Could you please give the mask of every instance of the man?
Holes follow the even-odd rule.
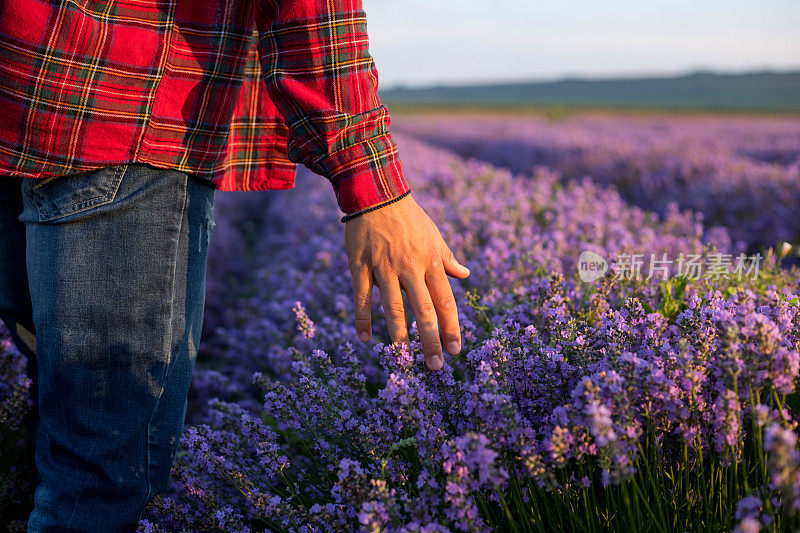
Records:
[[[455,303],[446,276],[466,277],[469,271],[455,260],[433,223],[408,193],[385,107],[377,100],[377,73],[368,51],[365,20],[360,0],[169,0],[83,1],[1,0],[0,13],[0,314],[30,361],[39,417],[31,420],[36,467],[40,475],[28,531],[116,531],[133,529],[147,501],[166,487],[183,424],[187,395],[202,325],[207,247],[212,232],[214,191],[291,188],[297,162],[330,179],[345,220],[345,242],[354,284],[355,323],[359,339],[369,341],[372,285],[379,286],[392,341],[407,341],[406,319],[401,290],[405,292],[418,324],[427,368],[437,371],[443,363],[439,327],[448,353],[459,353],[460,339]]]

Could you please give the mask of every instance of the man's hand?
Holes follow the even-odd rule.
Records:
[[[345,222],[345,242],[354,288],[355,325],[360,340],[367,343],[371,336],[371,305],[373,284],[378,286],[392,342],[408,342],[405,310],[401,289],[405,292],[416,320],[427,368],[437,370],[443,365],[442,348],[439,336],[439,326],[447,351],[453,356],[461,350],[461,338],[455,300],[446,275],[464,279],[469,275],[469,270],[457,261],[435,225],[410,195],[396,202]]]

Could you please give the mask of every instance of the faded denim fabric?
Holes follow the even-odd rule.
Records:
[[[81,173],[42,179],[0,177],[0,314],[22,352],[30,356],[29,375],[34,380],[39,419],[30,418],[29,428],[35,436],[35,462],[40,478],[28,524],[29,532],[77,532],[134,531],[147,501],[168,486],[170,470],[183,428],[186,402],[202,328],[208,246],[214,228],[214,187],[207,181],[179,171],[158,169],[140,164],[126,164]]]

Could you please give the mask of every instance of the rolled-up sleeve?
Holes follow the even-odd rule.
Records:
[[[273,101],[283,115],[289,131],[288,156],[294,162],[303,164],[314,172],[329,179],[333,186],[339,206],[344,213],[351,214],[392,200],[408,191],[396,145],[389,130],[390,118],[387,107],[380,103],[377,93],[378,73],[369,52],[366,19],[361,0],[257,0],[256,19],[259,34],[258,47],[264,80]]]

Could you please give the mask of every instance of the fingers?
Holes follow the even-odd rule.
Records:
[[[358,337],[362,342],[369,342],[371,335],[372,277],[368,267],[365,265],[351,270],[352,278],[353,279],[355,324]]]
[[[423,349],[424,356],[427,367],[431,370],[437,370],[443,366],[442,349],[439,338],[436,310],[425,282],[424,275],[416,275],[405,279],[401,279],[402,286],[405,291],[414,314]]]
[[[461,338],[456,303],[442,264],[437,262],[425,273],[425,278],[435,309],[444,344],[449,354],[456,355],[461,350]]]
[[[460,264],[448,246],[443,241],[442,246],[443,246],[442,255],[444,270],[447,275],[461,279],[463,279],[469,276],[470,272],[468,268]]]
[[[390,336],[392,342],[408,343],[408,338],[407,321],[403,299],[399,281],[397,276],[387,276],[383,272],[375,271],[375,280],[380,290],[381,300]]]

